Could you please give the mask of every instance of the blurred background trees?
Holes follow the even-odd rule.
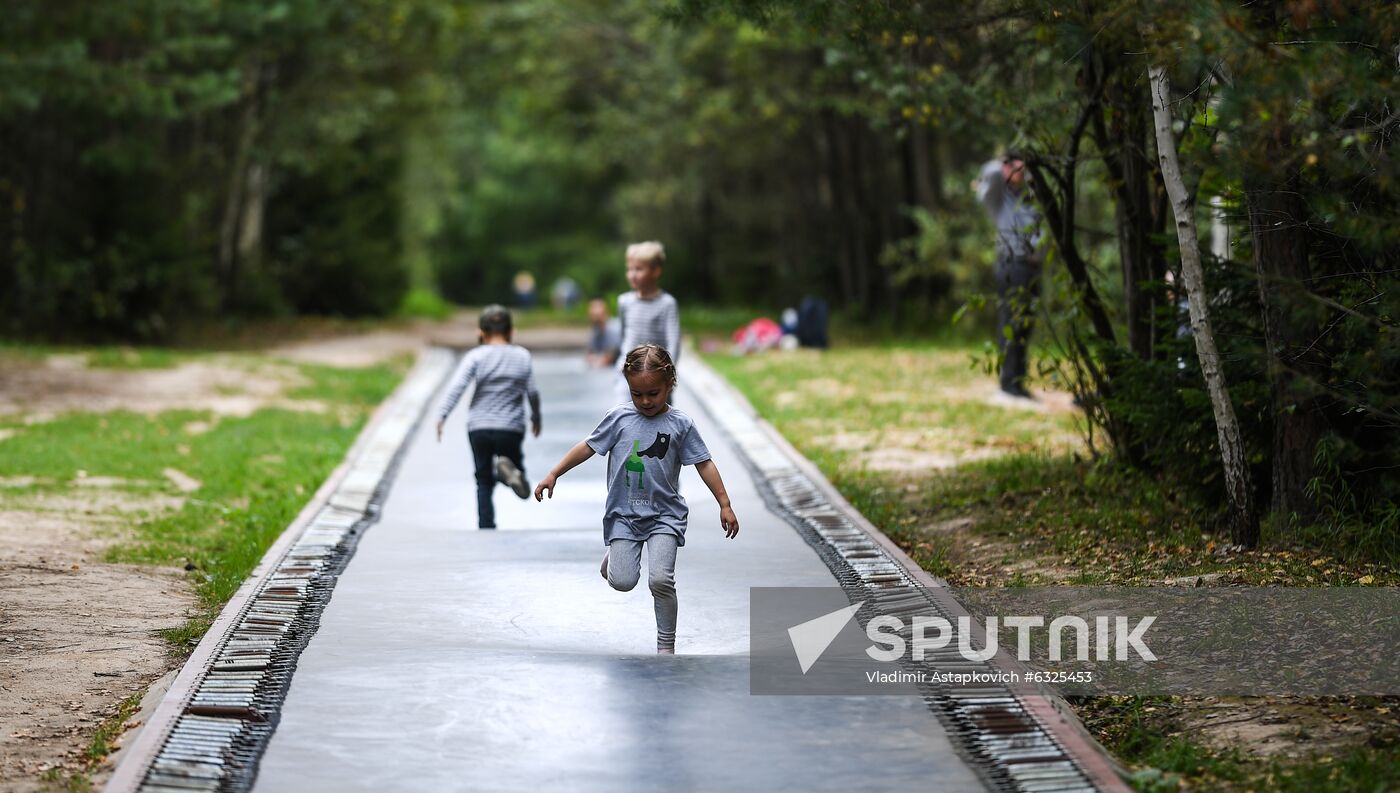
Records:
[[[791,304],[817,286],[858,317],[920,324],[928,311],[951,312],[965,293],[987,285],[982,221],[964,188],[967,166],[989,153],[989,122],[939,106],[955,133],[940,133],[928,104],[913,114],[886,95],[891,78],[861,65],[866,54],[831,46],[816,28],[786,23],[764,26],[726,14],[688,24],[646,2],[406,0],[248,2],[117,0],[98,9],[18,0],[0,34],[0,233],[4,329],[10,334],[158,339],[187,317],[300,313],[389,314],[413,289],[467,304],[509,300],[512,275],[528,269],[544,286],[567,274],[593,294],[623,289],[618,250],[628,240],[659,237],[672,251],[667,284],[690,300],[760,306]]]
[[[438,294],[458,303],[510,302],[513,274],[530,270],[543,288],[567,274],[592,295],[622,291],[621,247],[630,240],[663,239],[671,256],[665,284],[689,306],[718,303],[776,310],[816,293],[853,321],[918,331],[942,326],[991,289],[991,231],[967,184],[979,165],[1009,144],[1025,150],[1049,233],[1041,338],[1046,372],[1079,393],[1105,455],[1173,477],[1206,504],[1225,504],[1215,423],[1186,319],[1176,235],[1158,166],[1147,67],[1166,68],[1184,178],[1195,202],[1210,311],[1260,504],[1277,524],[1394,552],[1400,539],[1400,349],[1396,337],[1400,191],[1394,159],[1400,13],[1393,4],[1314,0],[1251,3],[1009,0],[948,3],[815,0],[338,0],[112,0],[99,4],[12,0],[0,39],[0,324],[12,337],[160,339],[191,318],[306,313],[385,315]],[[991,312],[972,310],[967,319],[986,333]]]
[[[471,14],[451,3],[291,0],[280,2],[120,0],[101,4],[20,2],[8,5],[0,36],[0,139],[0,310],[9,333],[159,338],[181,320],[213,314],[312,311],[383,313],[395,309],[407,286],[400,256],[402,143],[415,118],[434,111],[431,77],[447,63]]]

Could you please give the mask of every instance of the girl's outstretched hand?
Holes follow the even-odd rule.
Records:
[[[535,489],[534,494],[537,501],[542,501],[545,493],[552,499],[557,478],[594,455],[593,451],[586,441],[581,441],[572,448],[547,476],[540,480]]]
[[[726,506],[721,508],[720,515],[720,522],[727,538],[731,539],[735,537],[739,530],[739,523],[736,516],[731,507]]]
[[[543,501],[544,494],[547,490],[550,498],[552,499],[554,487],[556,483],[556,475],[550,474],[539,481],[535,489],[534,494],[537,501]]]

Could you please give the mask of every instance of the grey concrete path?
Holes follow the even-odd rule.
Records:
[[[728,485],[742,528],[737,540],[723,538],[714,501],[690,467],[681,484],[691,507],[691,525],[677,564],[680,619],[675,657],[655,656],[653,610],[645,583],[629,594],[612,591],[599,576],[604,460],[595,457],[562,479],[553,502],[527,504],[500,487],[496,497],[499,531],[477,531],[471,466],[461,415],[453,416],[442,444],[434,443],[432,421],[424,423],[410,449],[379,521],[364,538],[323,615],[321,627],[301,659],[276,732],[262,762],[255,791],[512,791],[983,790],[977,778],[954,752],[937,720],[917,697],[761,697],[748,694],[749,586],[835,586],[835,579],[795,531],[766,509],[740,460],[705,411],[683,389],[677,405],[695,418]],[[612,372],[587,371],[574,356],[537,356],[535,365],[544,400],[544,435],[525,444],[526,464],[532,482],[590,430],[612,403]]]

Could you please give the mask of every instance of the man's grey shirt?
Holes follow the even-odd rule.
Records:
[[[471,399],[467,420],[467,431],[492,429],[525,432],[524,402],[528,399],[532,417],[538,419],[540,415],[539,392],[533,373],[530,354],[525,348],[512,344],[483,344],[471,350],[464,356],[438,414],[445,420],[457,404],[468,386],[475,382],[476,386]]]
[[[683,465],[694,465],[712,458],[693,420],[673,407],[654,417],[644,416],[629,402],[612,409],[586,439],[587,444],[596,454],[607,455],[608,491],[603,523],[605,544],[617,538],[641,541],[653,533],[674,534],[679,545],[683,545],[688,518],[688,506],[678,487],[680,470]]]
[[[1002,162],[994,159],[984,165],[979,176],[977,191],[978,198],[982,201],[996,226],[998,256],[1002,258],[1027,257],[1034,255],[1041,238],[1040,213],[1029,199],[1026,188],[1016,191],[1010,188],[1001,172]]]

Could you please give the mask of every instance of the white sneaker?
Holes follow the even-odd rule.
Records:
[[[526,499],[529,495],[529,485],[520,471],[509,458],[502,456],[497,456],[495,462],[495,472],[498,480],[505,484],[521,499]]]

